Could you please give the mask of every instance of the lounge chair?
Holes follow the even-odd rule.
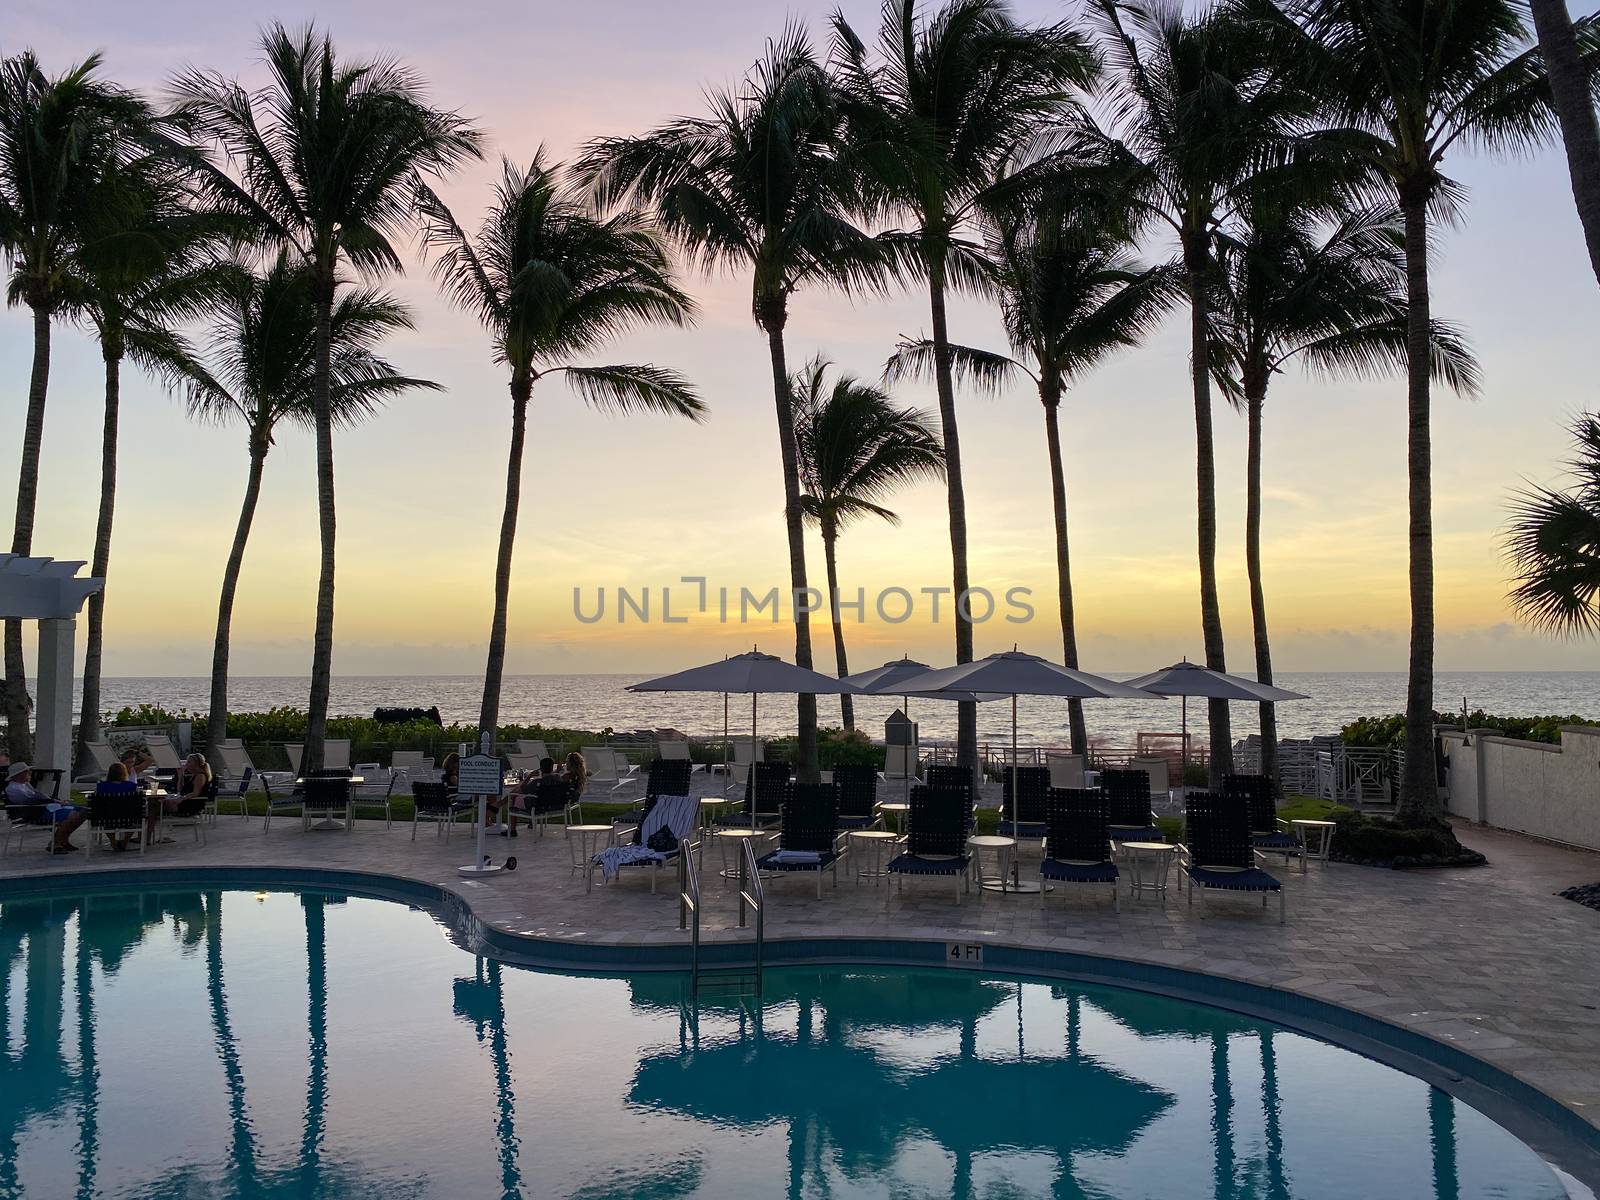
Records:
[[[837,794],[832,784],[805,784],[791,783],[786,786],[783,796],[778,848],[762,856],[757,863],[758,869],[780,873],[814,872],[817,880],[817,899],[822,899],[822,874],[831,870],[835,889],[838,883],[837,868],[845,853],[840,846]]]
[[[261,784],[261,774],[248,751],[240,740],[227,740],[217,747],[215,752],[216,760],[212,765],[220,781],[220,794],[225,797],[230,796],[239,788],[240,782],[244,780],[245,790],[252,786],[259,788]],[[245,817],[249,816],[248,807],[243,801],[241,790],[240,816]]]
[[[652,801],[643,821],[637,827],[618,829],[615,834],[620,845],[612,846],[592,856],[585,873],[586,891],[592,890],[593,872],[598,867],[614,876],[624,867],[642,867],[650,870],[651,892],[655,895],[662,867],[676,863],[683,853],[695,853],[699,846],[694,837],[698,824],[698,803],[692,796],[662,796]]]
[[[1171,800],[1170,769],[1169,761],[1162,757],[1136,757],[1130,761],[1130,769],[1144,771],[1149,776],[1149,794],[1152,800]]]
[[[442,825],[445,837],[449,837],[451,828],[461,816],[473,813],[475,808],[474,802],[451,791],[447,785],[441,782],[414,780],[411,785],[414,807],[412,840],[415,841],[418,824],[425,821],[435,822],[437,836]]]
[[[881,815],[876,809],[878,772],[870,766],[840,765],[833,770],[833,784],[838,800],[838,825],[843,830],[862,829],[878,826],[882,819]]]
[[[507,752],[505,756],[509,770],[520,776],[536,774],[540,767],[541,760],[548,755],[535,756],[518,752]]]
[[[167,734],[144,734],[145,750],[155,762],[151,774],[176,772],[182,765],[182,760]]]
[[[1046,765],[1050,774],[1050,788],[1083,788],[1085,784],[1085,760],[1083,755],[1046,755]]]
[[[88,801],[88,817],[81,830],[87,834],[84,849],[86,859],[103,836],[110,845],[116,838],[142,834],[145,826],[147,800],[136,784],[126,781],[117,782],[101,781]],[[145,853],[145,839],[141,836],[139,842],[139,853]]]
[[[1251,835],[1248,809],[1239,797],[1199,791],[1188,793],[1185,800],[1186,844],[1178,849],[1184,873],[1189,882],[1189,903],[1192,907],[1196,890],[1202,894],[1202,917],[1206,915],[1206,893],[1212,890],[1241,893],[1261,893],[1263,909],[1271,892],[1279,896],[1279,923],[1286,921],[1286,902],[1281,882],[1258,866]]]
[[[1107,801],[1100,789],[1070,789],[1050,788],[1046,800],[1046,852],[1039,869],[1043,883],[1110,884],[1112,892],[1114,911],[1120,913],[1119,872],[1112,858]],[[1046,888],[1041,886],[1040,899],[1043,906]]]
[[[938,788],[929,785],[919,785],[910,789],[910,822],[907,834],[899,843],[905,850],[887,864],[886,871],[897,880],[896,889],[902,892],[905,876],[953,876],[958,906],[964,890],[969,889],[971,857],[967,847],[972,809],[970,790],[964,787]],[[890,889],[886,889],[885,908],[889,908]]]
[[[324,745],[322,770],[343,770],[348,772],[351,768],[350,760],[351,744],[350,739],[324,739]],[[304,743],[286,743],[285,747],[289,760],[290,770],[295,776],[299,776],[302,764]]]
[[[600,746],[582,747],[581,752],[589,771],[588,783],[607,787],[610,796],[614,799],[618,791],[637,785],[640,781],[637,766],[630,763],[625,756],[608,747]]]
[[[1109,835],[1115,843],[1131,841],[1163,841],[1150,801],[1150,777],[1144,770],[1104,770],[1100,777],[1100,789],[1105,793],[1109,816]]]
[[[1045,838],[1047,817],[1046,798],[1051,789],[1049,767],[1019,766],[1015,770],[1017,788],[1016,803],[1014,808],[1012,792],[1013,769],[1007,767],[1003,777],[1003,795],[997,832],[1001,835],[1021,839],[1040,839]],[[1015,824],[1012,818],[1013,811],[1016,815]]]
[[[970,798],[974,794],[973,772],[969,766],[951,763],[934,763],[928,765],[924,774],[924,781],[928,787],[935,789],[965,788]]]
[[[1261,774],[1226,774],[1223,785],[1223,795],[1238,798],[1247,808],[1253,847],[1259,851],[1283,855],[1286,860],[1292,857],[1298,858],[1301,874],[1306,871],[1306,846],[1277,816],[1272,781]]]
[[[82,790],[93,788],[105,780],[112,766],[117,760],[116,750],[106,741],[92,741],[83,743],[88,767],[86,772],[74,777],[72,783],[75,788]]]
[[[302,795],[302,815],[305,829],[310,830],[313,820],[319,816],[326,820],[343,819],[343,830],[348,833],[353,829],[353,791],[348,769],[326,768],[311,774],[306,778]]]
[[[515,739],[502,743],[500,749],[509,757],[514,755],[532,759],[536,767],[539,760],[550,755],[545,741],[534,739]]]
[[[693,764],[686,761],[656,758],[646,765],[644,773],[644,795],[636,808],[613,818],[613,825],[637,825],[642,822],[654,800],[661,795],[685,795],[690,793],[690,780]],[[575,805],[578,809],[581,823],[581,806]]]
[[[573,782],[557,777],[541,780],[539,786],[533,794],[527,797],[525,814],[536,829],[538,836],[542,836],[544,825],[559,820],[563,825],[581,823],[581,810],[579,790]],[[575,813],[579,820],[573,820]]]
[[[747,787],[751,764],[764,761],[764,744],[747,736],[731,738],[732,753],[733,757],[723,784],[723,794]]]
[[[430,780],[435,760],[421,751],[411,750],[396,750],[391,755],[390,770],[397,778],[397,786],[408,786],[413,782]]]
[[[692,762],[690,743],[686,740],[663,740],[657,742],[656,747],[658,757],[665,760]]]
[[[782,762],[759,762],[754,765],[742,802],[752,828],[774,826],[781,818],[781,807],[790,779],[789,764]]]

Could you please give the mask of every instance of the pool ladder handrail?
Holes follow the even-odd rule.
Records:
[[[698,995],[700,930],[700,895],[699,870],[695,855],[696,842],[684,846],[678,857],[680,914],[680,930],[690,930],[690,944],[691,995]]]
[[[757,998],[762,994],[764,970],[764,889],[751,839],[741,839],[741,852],[739,886],[739,926],[745,929],[749,911],[755,914],[755,946],[754,985]],[[695,846],[691,843],[679,856],[680,929],[690,932],[690,998],[698,998],[700,980],[700,923],[701,901],[699,866],[694,853]]]
[[[739,926],[745,929],[747,921],[747,908],[755,915],[755,948],[754,981],[755,993],[758,998],[762,995],[764,963],[764,915],[765,903],[764,888],[753,845],[754,838],[740,838],[741,852],[739,891]]]

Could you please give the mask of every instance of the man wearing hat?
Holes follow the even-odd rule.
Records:
[[[54,825],[54,838],[48,852],[55,854],[73,853],[77,848],[70,843],[70,834],[87,819],[87,811],[74,805],[56,802],[32,786],[30,765],[23,761],[8,766],[5,799],[8,806],[25,806],[37,810],[30,817],[35,823]]]

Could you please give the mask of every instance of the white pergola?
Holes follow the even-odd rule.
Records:
[[[57,561],[47,557],[27,557],[0,552],[0,618],[37,620],[39,624],[34,765],[71,771],[72,721],[76,616],[88,597],[104,589],[104,578],[77,578],[77,572],[86,564],[82,561]]]

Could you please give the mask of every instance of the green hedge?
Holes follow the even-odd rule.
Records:
[[[1480,709],[1467,714],[1468,728],[1492,730],[1501,736],[1553,744],[1560,743],[1560,727],[1568,725],[1600,725],[1599,721],[1575,715],[1563,716],[1556,715],[1517,717],[1493,715]],[[1405,738],[1403,713],[1379,717],[1362,717],[1341,728],[1341,738],[1348,745],[1366,747],[1390,747],[1403,746]],[[1462,713],[1436,712],[1433,717],[1438,724],[1459,726]]]

